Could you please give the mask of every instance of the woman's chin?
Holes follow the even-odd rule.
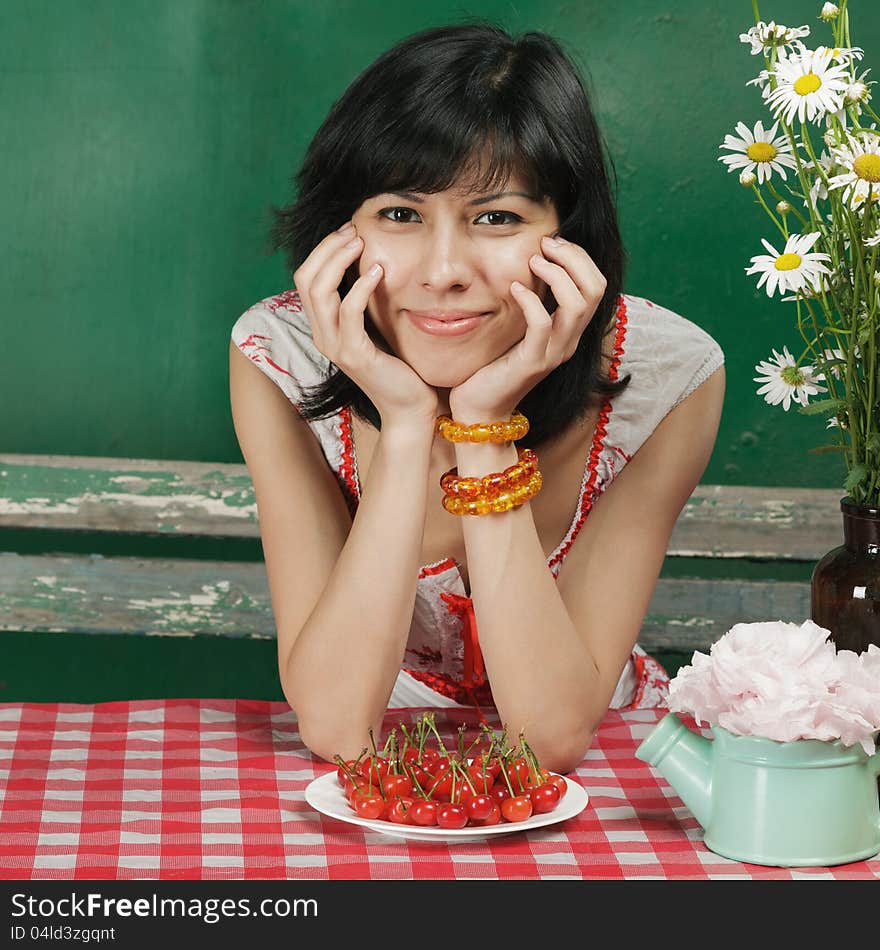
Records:
[[[426,384],[437,389],[451,389],[461,384],[471,376],[473,372],[462,372],[460,368],[448,367],[441,368],[437,367],[424,367],[414,366],[415,371]]]

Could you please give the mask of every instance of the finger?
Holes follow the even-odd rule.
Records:
[[[336,302],[340,284],[347,270],[358,258],[362,252],[364,247],[363,239],[359,236],[355,235],[346,242],[332,249],[325,259],[320,271],[316,273],[310,284],[309,295],[313,300],[330,301]]]
[[[511,283],[511,291],[522,311],[527,323],[526,333],[519,345],[519,351],[522,358],[529,366],[541,369],[544,367],[548,345],[553,333],[553,320],[537,295],[518,281]]]
[[[340,353],[351,355],[357,354],[366,344],[371,351],[375,346],[365,330],[365,314],[370,299],[384,275],[383,267],[375,262],[367,272],[359,277],[354,283],[339,307],[338,345]]]
[[[604,286],[594,289],[593,294],[584,295],[567,269],[537,255],[529,261],[533,272],[544,279],[550,287],[559,306],[553,315],[554,329],[550,355],[558,364],[565,361],[571,357],[584,330],[592,318],[604,292]]]
[[[321,273],[329,258],[356,235],[356,229],[350,220],[339,229],[328,234],[319,242],[296,271],[294,277],[297,285],[301,282],[310,287],[316,277]]]
[[[304,306],[311,321],[316,343],[320,346],[319,339],[329,346],[335,346],[338,336],[340,299],[339,286],[347,270],[358,258],[363,250],[363,240],[359,237],[354,237],[344,244],[333,249],[322,270],[306,288]]]
[[[607,286],[607,280],[585,249],[558,236],[554,238],[544,237],[542,241],[542,251],[545,256],[564,266],[585,299],[589,301],[595,299],[597,306]]]
[[[534,255],[529,262],[531,270],[549,286],[559,307],[554,314],[554,323],[560,332],[568,333],[587,311],[588,304],[580,290],[566,269],[562,266],[552,262],[540,255]]]

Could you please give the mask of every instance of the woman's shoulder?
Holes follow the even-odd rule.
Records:
[[[313,341],[308,319],[302,308],[298,293],[294,288],[256,302],[237,318],[231,329],[231,339],[238,349],[284,390],[293,400],[298,401],[302,386],[316,384],[325,378],[329,362],[318,350]]]
[[[668,413],[678,405],[724,363],[724,352],[710,333],[682,315],[643,297],[628,294],[623,296],[618,314],[617,378],[630,377],[628,385],[612,399],[604,449],[612,472],[620,466],[619,459],[629,459]]]
[[[720,356],[723,361],[723,352],[719,344],[707,330],[681,314],[646,298],[626,293],[622,298],[621,310],[625,312],[626,331],[623,355],[627,362],[687,361],[693,354]]]
[[[631,374],[631,383],[620,396],[630,392],[630,399],[648,398],[657,400],[666,411],[673,408],[724,363],[725,357],[720,345],[708,331],[683,315],[643,297],[627,294],[622,297],[621,317],[626,321],[617,376]]]

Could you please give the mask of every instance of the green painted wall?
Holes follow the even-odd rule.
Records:
[[[631,257],[627,288],[679,311],[712,332],[728,355],[728,388],[723,422],[706,482],[837,487],[843,475],[838,459],[807,456],[806,449],[823,441],[824,422],[769,408],[754,394],[753,366],[774,347],[798,345],[791,309],[769,301],[743,272],[771,225],[718,159],[717,145],[736,122],[767,117],[757,89],[745,85],[760,65],[737,36],[754,22],[748,0],[639,0],[433,2],[258,0],[4,0],[0,48],[0,242],[0,291],[4,345],[0,350],[0,451],[241,461],[228,408],[227,349],[230,325],[252,302],[291,285],[280,258],[265,250],[270,205],[288,201],[291,176],[330,105],[357,73],[393,42],[419,29],[472,16],[490,17],[513,31],[541,28],[561,38],[591,76],[598,110],[619,172],[621,220]],[[819,0],[762,0],[762,17],[794,25],[807,22],[823,37]],[[854,39],[868,50],[867,66],[880,55],[880,10],[874,0],[853,0]]]

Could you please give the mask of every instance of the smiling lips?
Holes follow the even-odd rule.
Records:
[[[453,310],[428,310],[422,311],[408,310],[407,313],[412,323],[419,329],[429,334],[443,336],[453,336],[467,333],[478,327],[487,313],[479,311]]]

